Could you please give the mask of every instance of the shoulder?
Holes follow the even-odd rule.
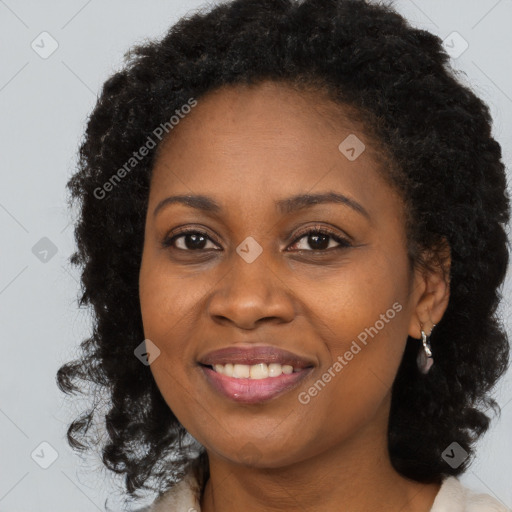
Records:
[[[466,487],[455,477],[451,476],[444,480],[431,509],[431,512],[512,512],[512,510],[499,501],[488,494],[482,493],[478,493]]]

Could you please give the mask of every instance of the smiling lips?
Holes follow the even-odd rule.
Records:
[[[271,346],[261,346],[233,346],[211,352],[200,359],[199,363],[210,385],[223,395],[238,402],[249,403],[256,403],[268,400],[294,387],[309,374],[315,363],[290,352]]]

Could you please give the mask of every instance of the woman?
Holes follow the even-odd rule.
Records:
[[[509,344],[496,313],[508,261],[505,228],[510,212],[500,146],[492,137],[488,107],[453,76],[439,38],[412,27],[392,9],[362,0],[238,0],[180,20],[162,40],[139,45],[129,54],[126,66],[107,81],[88,123],[78,170],[68,185],[80,208],[73,262],[83,267],[81,303],[94,307],[95,331],[83,344],[83,357],[60,368],[57,383],[66,392],[78,391],[83,380],[109,392],[103,460],[108,468],[125,476],[128,495],[135,499],[148,487],[160,494],[148,511],[308,510],[507,511],[500,501],[465,489],[456,477],[470,466],[476,440],[489,428],[490,391],[508,366]],[[83,449],[100,409],[98,400],[67,431],[72,446]]]

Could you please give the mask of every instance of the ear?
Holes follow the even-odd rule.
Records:
[[[450,293],[450,270],[451,262],[450,247],[444,237],[438,248],[423,252],[423,260],[428,264],[417,267],[414,272],[414,301],[412,305],[413,309],[409,327],[409,336],[420,339],[422,328],[428,336],[434,325],[440,322],[448,305]]]

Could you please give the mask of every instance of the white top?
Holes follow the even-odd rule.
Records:
[[[479,494],[463,486],[456,477],[450,476],[443,481],[430,512],[512,512],[512,510],[488,494]],[[189,471],[184,478],[171,489],[165,493],[150,506],[137,512],[201,512],[199,500],[201,491],[199,483],[193,472]]]

